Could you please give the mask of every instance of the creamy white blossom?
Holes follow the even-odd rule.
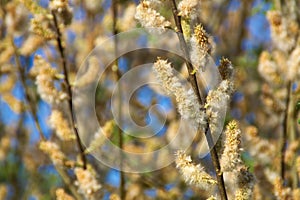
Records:
[[[166,92],[170,95],[174,95],[177,103],[177,108],[183,119],[189,120],[193,127],[197,128],[204,128],[199,125],[205,125],[206,123],[205,115],[203,111],[201,111],[201,107],[198,101],[197,97],[192,88],[186,89],[182,84],[180,80],[174,72],[171,66],[171,63],[169,63],[165,60],[158,59],[154,64],[154,71],[157,78],[161,83]]]
[[[56,88],[54,83],[55,79],[58,74],[57,70],[54,68],[52,68],[50,64],[43,59],[42,57],[37,55],[35,58],[34,62],[34,66],[31,70],[31,75],[36,76],[36,80],[37,90],[43,100],[50,104],[59,103],[67,98],[67,94],[65,92],[61,91],[60,91]]]
[[[294,46],[295,42],[295,38],[292,32],[292,31],[289,30],[291,26],[291,21],[290,21],[282,16],[282,14],[278,11],[268,11],[267,14],[267,18],[270,24],[271,29],[271,33],[272,39],[274,43],[277,47],[278,48],[284,51],[288,51]]]
[[[178,151],[176,154],[176,167],[179,169],[182,176],[186,183],[203,189],[207,189],[213,185],[217,185],[217,181],[212,178],[208,173],[206,173],[204,169],[200,164],[196,165],[193,163],[191,157],[186,155],[183,151]]]
[[[158,32],[158,33],[162,33],[167,29],[165,28],[171,26],[171,23],[164,18],[166,17],[161,16],[161,14],[156,11],[152,6],[151,1],[146,1],[144,0],[137,6],[136,11],[135,18],[140,22],[142,26],[146,28],[151,32],[159,31]]]
[[[49,123],[50,127],[54,129],[57,135],[61,140],[66,141],[70,140],[75,139],[75,136],[71,130],[71,129],[67,120],[67,119],[64,118],[63,113],[58,110],[53,110],[49,118]]]
[[[241,141],[241,133],[240,129],[239,129],[236,121],[231,121],[226,127],[226,129],[224,133],[225,135],[225,141],[224,148],[220,162],[221,166],[221,169],[223,172],[228,171],[232,171],[236,169],[238,165],[242,164],[241,154],[241,150],[242,150],[240,145]]]
[[[100,190],[101,186],[96,179],[94,174],[90,171],[87,169],[85,170],[81,168],[77,167],[76,167],[74,171],[77,179],[75,183],[78,187],[78,192],[84,195],[86,199],[91,199],[92,195]]]
[[[229,80],[223,80],[220,84],[217,89],[211,90],[210,90],[206,99],[206,105],[205,103],[206,113],[210,123],[209,124],[212,134],[217,130],[219,123],[220,125],[220,120],[222,120],[221,114],[219,112],[223,110],[228,106],[230,100],[231,94],[232,94],[234,90],[234,86],[232,81],[228,79]]]
[[[180,1],[178,5],[179,15],[186,18],[191,18],[195,17],[197,12],[197,8],[199,1],[197,0],[183,0],[181,1]]]

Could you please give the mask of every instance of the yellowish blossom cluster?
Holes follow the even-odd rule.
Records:
[[[211,187],[212,186],[217,184],[217,181],[212,178],[208,173],[206,173],[204,169],[200,164],[196,165],[193,163],[191,157],[186,155],[183,151],[178,151],[176,154],[176,167],[178,168],[186,183],[203,189],[207,189]]]
[[[269,83],[280,83],[281,79],[280,77],[278,68],[276,62],[272,60],[272,56],[267,51],[263,51],[260,56],[259,61],[258,70],[262,77]]]
[[[191,38],[190,39],[190,59],[193,65],[196,69],[200,69],[198,68],[204,69],[205,66],[207,62],[209,52],[210,53],[211,53],[212,47],[212,42],[209,36],[206,32],[202,25],[201,24],[196,26],[195,25],[194,31]]]
[[[251,200],[254,186],[255,182],[255,177],[250,173],[248,168],[246,167],[241,167],[238,169],[237,182],[238,188],[236,192],[235,193],[235,200]]]
[[[68,0],[53,0],[52,2],[51,0],[49,6],[51,10],[55,11],[58,15],[60,19],[64,24],[64,25],[68,25],[71,24],[73,15],[72,13],[72,9],[70,8],[68,4]]]
[[[58,110],[52,110],[52,112],[49,118],[49,123],[50,127],[54,129],[57,135],[61,140],[66,141],[75,139],[75,135],[72,132],[68,122],[64,117],[62,112]]]
[[[15,113],[21,113],[23,109],[23,105],[21,100],[17,99],[16,97],[11,94],[13,93],[3,93],[1,96],[1,97]]]
[[[224,172],[229,172],[236,168],[237,168],[237,166],[242,164],[241,155],[241,144],[240,146],[241,140],[241,132],[236,121],[231,121],[226,127],[226,129],[224,133],[225,135],[225,141],[224,148],[220,162],[221,164],[221,170]]]
[[[41,141],[39,145],[39,147],[44,153],[48,154],[52,161],[55,165],[60,165],[61,167],[64,163],[65,158],[66,159],[65,155],[62,153],[59,147],[56,143],[49,141]]]
[[[277,47],[278,48],[284,51],[289,51],[295,44],[295,36],[297,33],[297,27],[293,27],[298,25],[294,24],[291,20],[284,18],[280,12],[275,10],[273,10],[267,12],[267,18],[270,24],[271,30],[272,39],[274,43]]]
[[[292,192],[291,188],[284,187],[281,178],[277,177],[274,181],[273,183],[274,187],[274,192],[275,196],[279,199],[292,199]]]
[[[100,147],[105,141],[105,139],[107,139],[112,135],[114,126],[114,121],[107,121],[104,126],[99,129],[95,134],[94,138],[89,146],[85,151],[87,153],[89,153]]]
[[[1,99],[6,102],[9,107],[16,113],[18,113],[22,112],[23,106],[23,105],[22,101],[16,98],[12,93],[12,89],[14,88],[16,81],[16,77],[13,73],[9,73],[5,78],[1,80],[0,85],[0,89]]]
[[[42,37],[47,40],[55,39],[56,37],[56,35],[54,31],[51,27],[50,22],[51,19],[52,21],[52,16],[50,15],[46,15],[38,14],[40,15],[36,15],[32,20],[31,18],[31,30],[36,34]]]
[[[54,81],[58,74],[56,69],[51,67],[51,65],[47,62],[40,56],[36,55],[34,61],[34,66],[31,70],[31,74],[36,77],[36,83],[38,92],[43,100],[50,104],[58,103],[62,101],[67,98],[67,94],[64,92],[60,91],[59,92],[55,86]]]
[[[8,193],[8,189],[7,189],[6,185],[2,184],[0,186],[0,199],[6,199]]]
[[[24,42],[24,43],[20,49],[20,54],[26,56],[28,56],[38,49],[45,41],[44,42],[44,38],[38,35],[29,35],[27,39]]]
[[[230,98],[234,90],[233,82],[232,81],[228,79],[229,80],[223,80],[220,84],[217,89],[213,90],[210,90],[206,99],[205,107],[207,116],[210,123],[209,124],[211,132],[214,133],[217,129],[219,124],[222,119],[220,112],[220,110],[221,110],[229,104]]]
[[[89,170],[87,169],[85,170],[81,168],[76,167],[74,171],[77,179],[75,183],[78,187],[78,192],[82,194],[83,194],[86,199],[91,199],[92,195],[98,191],[101,187],[101,186],[96,179],[94,174]]]
[[[197,12],[197,7],[199,3],[199,1],[197,0],[181,0],[178,5],[178,9],[179,11],[178,15],[179,15],[185,18],[193,18],[197,16],[196,14]]]
[[[259,163],[263,165],[267,165],[273,162],[274,162],[275,157],[276,147],[273,143],[268,140],[260,138],[258,135],[258,131],[256,127],[252,126],[248,126],[250,127],[247,127],[245,132],[246,132],[245,138],[247,142],[248,143],[246,143],[249,148],[247,148],[247,149],[252,157],[253,156]]]
[[[5,136],[1,138],[0,141],[0,161],[3,161],[6,157],[10,147],[10,138],[7,136]]]
[[[56,200],[74,200],[74,198],[65,192],[64,189],[60,188],[58,189],[57,189],[55,193],[56,195]]]
[[[135,11],[136,7],[135,4],[130,4],[126,9],[123,14],[123,17],[118,20],[117,23],[117,27],[120,32],[124,31],[128,31],[130,29],[135,27],[136,26],[135,15]]]
[[[206,199],[208,200],[216,200],[218,199],[214,196],[210,196],[210,197]]]
[[[161,33],[165,31],[167,27],[170,27],[171,25],[172,24],[168,21],[159,13],[152,7],[151,1],[143,0],[137,7],[136,9],[135,18],[140,22],[142,26],[149,30],[150,32],[154,32],[158,31],[158,33]]]
[[[220,61],[220,65],[219,65],[218,69],[220,73],[222,80],[228,80],[233,78],[233,74],[234,70],[231,62],[229,59],[223,57]]]
[[[89,84],[90,84],[96,80],[98,74],[99,68],[99,61],[97,57],[95,56],[90,56],[88,59],[88,64],[86,72],[79,78],[78,77],[75,83],[76,87],[83,87]],[[100,43],[103,42],[102,40]]]
[[[206,125],[206,120],[205,113],[201,111],[201,107],[197,100],[197,97],[192,88],[186,90],[182,84],[180,80],[175,73],[174,69],[172,68],[170,63],[166,60],[163,60],[159,58],[154,64],[153,69],[157,79],[161,82],[162,86],[169,95],[174,95],[177,103],[177,107],[179,112],[183,118],[190,121],[193,127],[198,128],[203,128],[205,127],[200,125]]]
[[[14,53],[14,49],[11,44],[11,42],[7,37],[6,39],[2,39],[0,45],[0,52],[1,50],[0,59],[0,64],[3,65],[5,63],[7,63]]]
[[[8,34],[17,35],[22,34],[26,29],[27,24],[28,26],[28,12],[22,4],[14,2],[15,1],[10,1],[5,5],[6,14],[4,20],[3,18],[5,25],[6,25]],[[0,5],[3,6],[4,6],[4,5]]]

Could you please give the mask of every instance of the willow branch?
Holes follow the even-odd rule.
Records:
[[[14,43],[12,38],[12,45],[14,49],[15,59],[19,74],[20,74],[20,79],[22,86],[24,89],[26,103],[27,103],[29,111],[33,117],[34,121],[34,123],[39,133],[40,137],[42,141],[46,141],[46,139],[42,131],[40,124],[38,120],[36,109],[34,105],[34,103],[30,96],[29,88],[27,86],[26,81],[26,77],[24,69],[21,64],[20,60],[20,56]],[[71,179],[68,177],[67,172],[63,169],[55,165],[55,167],[57,171],[63,180],[66,185],[70,190],[75,197],[79,200],[82,199],[76,188],[73,184]]]
[[[115,57],[116,59],[114,64],[117,66],[116,72],[117,80],[119,80],[121,75],[119,71],[118,62],[118,58],[117,60],[118,54],[118,35],[117,37],[118,31],[117,26],[118,6],[118,1],[116,0],[112,0],[112,4],[113,24],[114,44],[114,49]],[[125,187],[125,175],[123,171],[123,162],[124,160],[122,150],[123,152],[123,138],[122,131],[120,127],[119,126],[117,130],[118,132],[118,136],[119,140],[118,144],[120,149],[119,157],[120,155],[120,177],[119,190],[121,200],[125,199],[126,194]],[[119,120],[117,121],[121,122],[122,120],[122,107],[121,103],[122,93],[121,89],[118,86],[118,94],[119,100],[118,104],[119,116],[118,115]]]
[[[215,170],[220,194],[222,200],[228,200],[227,195],[225,187],[224,179],[222,174],[219,160],[218,156],[217,151],[214,145],[212,136],[209,130],[209,122],[207,122],[205,130],[205,134],[210,150],[211,156]],[[175,22],[177,29],[177,35],[180,41],[180,44],[186,58],[189,58],[189,55],[188,48],[183,35],[183,31],[181,23],[181,18],[178,14],[178,12],[175,0],[172,0],[172,9]],[[196,76],[193,72],[193,66],[187,61],[186,60],[186,64],[189,74],[189,79],[192,86],[198,98],[199,105],[203,105],[205,102],[204,98],[200,94]],[[201,133],[198,131],[197,135]]]
[[[38,120],[36,109],[30,95],[29,89],[27,86],[26,81],[26,77],[24,69],[24,67],[22,67],[22,65],[20,61],[20,56],[14,43],[13,38],[11,38],[11,42],[14,50],[15,58],[16,65],[19,73],[20,79],[21,84],[24,90],[24,94],[27,106],[29,111],[33,117],[34,120],[33,120],[36,127],[38,131],[39,135],[42,140],[47,140],[42,132],[42,130],[40,124]]]
[[[52,11],[53,19],[54,19],[54,23],[56,30],[56,35],[57,35],[56,39],[58,46],[58,50],[59,50],[62,62],[63,72],[65,76],[65,83],[67,88],[67,92],[69,97],[67,101],[68,101],[68,104],[71,115],[71,125],[76,137],[77,145],[79,149],[80,153],[80,156],[83,163],[83,168],[86,169],[87,163],[86,157],[84,153],[84,148],[79,136],[78,129],[77,130],[75,119],[73,106],[72,91],[71,85],[68,78],[67,61],[66,57],[65,56],[64,48],[62,44],[62,38],[58,23],[57,18],[54,12],[55,11]]]
[[[283,126],[283,130],[282,137],[280,143],[281,154],[280,165],[280,171],[281,177],[284,183],[285,177],[285,155],[287,142],[288,132],[288,122],[289,116],[288,118],[290,100],[291,90],[291,81],[289,81],[287,87],[288,92],[285,104],[286,105],[285,114],[284,112]]]

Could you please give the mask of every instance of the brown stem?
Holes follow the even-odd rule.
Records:
[[[64,51],[64,46],[63,48],[61,37],[61,33],[59,29],[58,22],[55,14],[53,10],[52,12],[52,15],[54,20],[54,24],[56,29],[56,36],[57,34],[56,40],[58,45],[58,49],[62,60],[63,72],[65,76],[65,81],[69,98],[68,99],[68,104],[71,115],[71,118],[72,128],[75,134],[78,148],[79,148],[81,159],[83,163],[83,168],[86,169],[87,163],[86,157],[84,153],[84,146],[83,146],[79,136],[78,129],[77,130],[75,119],[73,107],[72,90],[71,85],[68,78],[67,62]]]
[[[20,56],[14,43],[13,38],[11,38],[11,42],[13,47],[15,56],[15,60],[18,70],[20,76],[20,80],[23,88],[24,88],[24,94],[25,98],[29,111],[32,115],[34,120],[35,125],[39,133],[40,137],[44,142],[46,139],[43,133],[37,117],[36,109],[30,96],[29,88],[27,86],[26,82],[26,78],[24,69],[21,64],[20,60]]]
[[[285,154],[287,142],[288,132],[288,118],[290,100],[291,88],[291,81],[289,81],[287,86],[288,94],[287,92],[286,105],[286,109],[284,114],[283,125],[283,132],[281,140],[281,154],[280,167],[280,171],[281,177],[283,181],[284,184],[285,180]]]
[[[207,122],[205,130],[205,135],[209,146],[212,159],[216,174],[220,195],[222,200],[228,200],[227,196],[223,175],[220,169],[220,164],[216,148],[214,146],[213,139],[211,134],[209,130],[209,122]],[[172,0],[172,9],[175,22],[177,29],[177,34],[180,41],[180,44],[186,58],[189,58],[189,54],[187,46],[183,33],[181,22],[181,18],[178,14],[178,10],[177,9],[175,0]],[[204,98],[200,95],[199,89],[196,76],[192,71],[193,71],[193,66],[186,59],[186,63],[189,74],[189,80],[198,98],[199,105],[203,105],[205,102]],[[197,134],[201,133],[199,130]]]
[[[12,39],[12,45],[14,49],[15,57],[16,64],[20,75],[20,78],[22,86],[24,89],[26,103],[28,104],[28,108],[30,113],[32,114],[36,128],[38,129],[39,134],[42,141],[46,141],[46,139],[43,133],[39,122],[37,116],[36,109],[32,100],[29,94],[29,90],[26,84],[26,78],[24,69],[21,64],[20,60],[20,56]],[[72,183],[72,181],[68,176],[66,171],[60,167],[55,165],[55,167],[58,172],[62,178],[64,182],[68,187],[71,191],[74,196],[79,200],[82,199],[82,198],[79,193],[78,193],[76,188]]]
[[[187,59],[189,59],[189,53],[187,45],[184,38],[183,31],[181,23],[181,18],[178,14],[178,12],[175,0],[172,0],[172,10],[177,30],[176,31],[178,37],[180,42],[180,45],[186,59],[185,58],[185,63],[187,67],[189,75],[189,80],[192,86],[192,87],[196,94],[199,102],[202,104],[204,103],[204,99],[201,95],[199,91],[199,87],[198,87],[196,75],[193,72],[194,69],[192,65]]]
[[[118,35],[117,37],[118,32],[117,27],[118,5],[118,1],[116,0],[112,0],[112,4],[113,24],[114,44],[115,59],[116,57],[115,63],[114,63],[117,67],[116,74],[117,80],[119,80],[121,75],[118,68],[118,58],[117,60],[118,54]],[[122,131],[120,127],[118,127],[118,133],[120,153],[119,155],[120,157],[120,177],[119,190],[121,200],[124,200],[126,195],[125,186],[125,175],[123,171],[123,162],[124,160],[122,150],[123,152],[123,140]],[[119,103],[118,108],[119,112],[118,121],[121,122],[122,120],[122,107],[121,103],[122,93],[121,89],[118,87],[118,91]]]

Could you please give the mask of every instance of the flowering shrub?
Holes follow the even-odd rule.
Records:
[[[88,1],[46,0],[37,1],[27,0],[0,1],[0,106],[0,199],[56,199],[61,200],[84,199],[208,199],[237,200],[264,199],[295,200],[300,199],[300,144],[299,140],[300,70],[300,3],[294,0],[282,1],[269,1],[177,0],[143,0],[139,1],[95,0]]]

